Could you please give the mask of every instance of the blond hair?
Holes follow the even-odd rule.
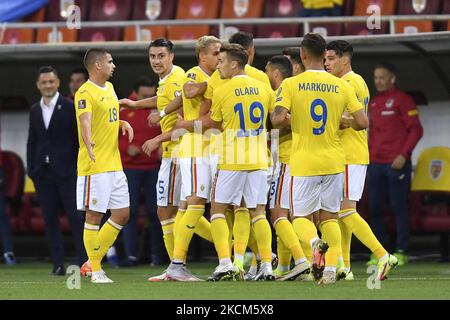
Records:
[[[198,38],[195,45],[195,50],[197,58],[199,57],[199,53],[207,51],[209,46],[212,44],[219,43],[221,43],[221,41],[217,38],[214,36],[203,36],[199,38]]]

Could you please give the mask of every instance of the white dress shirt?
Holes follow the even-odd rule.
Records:
[[[59,96],[59,92],[58,91],[47,106],[44,101],[44,100],[43,96],[40,101],[40,106],[42,111],[42,115],[44,123],[46,129],[48,129],[51,118],[55,108],[55,106],[58,100]],[[45,158],[46,163],[49,163],[49,157],[47,154],[46,159]]]

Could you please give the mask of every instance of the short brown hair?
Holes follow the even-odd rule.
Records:
[[[314,56],[318,58],[322,57],[324,55],[326,48],[326,42],[324,38],[319,34],[315,33],[309,33],[304,36],[304,37],[300,45],[300,47],[304,48]]]
[[[107,54],[112,54],[107,49],[99,48],[91,48],[87,50],[84,59],[84,65],[86,68],[87,69],[97,60],[102,56],[106,55]]]
[[[237,61],[239,66],[242,68],[244,68],[248,61],[248,55],[244,47],[238,44],[223,44],[220,49],[220,52],[226,52],[228,57],[233,61]]]

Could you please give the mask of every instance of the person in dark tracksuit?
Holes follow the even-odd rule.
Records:
[[[65,275],[64,260],[63,239],[59,224],[59,214],[62,208],[68,216],[70,224],[78,261],[76,262],[81,266],[87,259],[83,244],[83,215],[76,210],[76,195],[78,139],[75,111],[73,102],[65,98],[58,92],[59,80],[57,72],[53,67],[46,66],[40,68],[38,73],[37,86],[42,96],[40,101],[32,105],[30,112],[29,131],[27,146],[27,171],[35,186],[38,200],[40,204],[46,225],[46,233],[53,266],[52,275]]]
[[[396,76],[396,69],[391,63],[381,63],[374,68],[374,81],[378,95],[371,100],[369,106],[370,121],[369,132],[369,141],[370,163],[368,171],[369,185],[369,206],[371,218],[371,227],[378,239],[382,241],[386,239],[383,213],[387,197],[396,218],[397,235],[395,256],[399,259],[399,267],[407,262],[407,258],[409,235],[409,216],[407,203],[411,179],[411,153],[424,133],[420,122],[417,108],[412,98],[395,86]]]

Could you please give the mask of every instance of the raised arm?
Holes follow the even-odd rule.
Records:
[[[134,109],[140,109],[153,108],[157,107],[157,96],[136,101],[134,101],[126,98],[124,99],[120,99],[119,102],[120,107]]]

